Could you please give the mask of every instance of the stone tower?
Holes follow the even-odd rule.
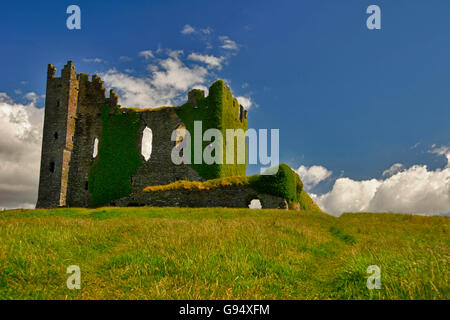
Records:
[[[73,64],[70,60],[62,69],[61,77],[55,77],[56,69],[53,65],[48,65],[44,124],[39,185],[37,208],[48,208],[66,206],[76,206],[83,207],[88,206],[90,199],[90,194],[88,190],[88,179],[90,167],[93,161],[92,152],[95,140],[101,133],[101,127],[100,110],[102,105],[117,106],[118,96],[111,89],[110,97],[106,99],[106,90],[100,78],[96,75],[92,76],[92,81],[89,81],[89,75],[83,73],[77,74]]]
[[[73,64],[70,60],[62,71],[60,78],[55,77],[56,69],[53,65],[48,64],[45,108],[45,114],[41,160],[40,177],[37,208],[47,207],[66,206],[68,182],[69,168],[73,147],[73,139],[75,128],[75,120],[77,109],[78,89],[78,82]]]

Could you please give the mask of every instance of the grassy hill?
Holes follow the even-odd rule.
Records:
[[[66,209],[44,210],[17,210],[0,212],[0,299],[432,299],[449,299],[449,217],[427,217],[391,214],[345,214],[338,218],[315,212],[210,208],[205,209],[155,208],[135,208]],[[368,265],[378,265],[381,269],[381,290],[368,290],[366,286]],[[78,265],[81,269],[81,290],[68,290],[66,268],[70,265]]]

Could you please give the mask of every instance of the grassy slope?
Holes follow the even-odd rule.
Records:
[[[346,214],[337,219],[320,213],[273,210],[148,208],[65,209],[0,212],[0,299],[93,299],[137,298],[154,299],[305,299],[330,298],[351,299],[449,299],[448,270],[450,221],[448,217],[427,217],[387,214]],[[73,264],[81,266],[83,289],[70,291],[66,287],[66,268]],[[370,291],[366,287],[366,268],[374,263],[382,268],[382,289]]]

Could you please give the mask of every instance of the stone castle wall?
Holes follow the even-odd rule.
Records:
[[[152,130],[152,150],[150,158],[146,161],[142,156],[142,164],[135,175],[132,176],[132,187],[136,190],[142,190],[145,186],[167,184],[179,180],[200,181],[204,179],[189,165],[175,165],[171,159],[171,152],[176,143],[171,140],[172,132],[178,128],[184,127],[184,124],[177,114],[174,106],[155,110],[146,110],[139,112],[142,124],[139,132],[137,145],[139,150],[141,150],[142,144],[142,135],[146,126]]]
[[[227,186],[206,190],[189,190],[183,189],[160,191],[155,191],[149,192],[139,191],[128,196],[111,202],[111,206],[156,206],[163,207],[168,206],[191,207],[218,207],[241,208],[248,208],[252,200],[259,199],[263,208],[284,209],[288,209],[288,204],[286,200],[280,197],[272,195],[259,193],[248,186]]]

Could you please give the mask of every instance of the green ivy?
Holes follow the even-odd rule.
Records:
[[[213,164],[209,165],[204,163],[198,164],[194,164],[194,121],[202,121],[202,136],[207,129],[214,128],[220,130],[224,139],[223,143],[224,149],[223,153],[225,162],[226,155],[225,151],[226,141],[226,129],[240,129],[247,130],[247,120],[245,119],[241,122],[239,119],[239,104],[237,99],[233,98],[231,93],[222,80],[218,80],[211,85],[208,97],[204,97],[201,90],[193,90],[197,101],[197,106],[187,103],[181,106],[177,111],[178,116],[181,118],[191,136],[191,164],[196,171],[205,179],[212,179],[229,176],[246,176],[246,164],[237,164],[237,144],[235,140],[235,164]],[[212,142],[204,141],[202,144],[202,151]]]
[[[107,106],[103,106],[101,116],[103,129],[102,134],[99,140],[98,155],[91,168],[89,178],[89,190],[92,196],[91,205],[96,207],[106,205],[112,200],[120,198],[128,195],[132,192],[131,181],[131,177],[142,164],[141,156],[137,146],[138,132],[141,125],[139,114],[131,109],[127,109],[111,108]]]
[[[299,176],[290,167],[285,164],[281,164],[277,167],[270,168],[262,175],[254,175],[250,177],[250,184],[257,192],[279,196],[289,201],[298,202],[301,197],[301,193],[303,189],[303,184]],[[275,170],[277,173],[270,172]]]

